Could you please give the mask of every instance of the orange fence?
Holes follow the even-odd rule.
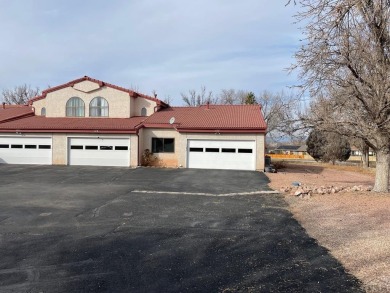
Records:
[[[304,155],[298,155],[282,154],[265,154],[268,156],[272,158],[279,159],[304,159]]]

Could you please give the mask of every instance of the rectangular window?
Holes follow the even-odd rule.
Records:
[[[36,149],[37,147],[37,145],[25,145],[25,149]]]
[[[115,150],[128,150],[128,146],[115,146]]]
[[[238,153],[252,153],[253,152],[252,149],[238,149]]]
[[[20,149],[23,148],[23,145],[22,145],[16,144],[18,145],[11,145],[11,149],[12,148]]]
[[[203,152],[203,148],[193,147],[191,149],[190,147],[190,152]]]
[[[100,146],[100,150],[113,150],[113,146]]]
[[[85,146],[85,149],[88,150],[98,150],[98,146]]]
[[[9,148],[9,145],[7,144],[0,144],[0,148]]]
[[[71,149],[81,149],[82,151],[83,147],[82,145],[81,145],[71,145]]]
[[[39,145],[39,149],[51,149],[51,145]]]
[[[173,153],[174,151],[174,139],[172,138],[152,138],[152,153]]]
[[[206,152],[219,152],[219,148],[206,148]]]
[[[235,153],[236,151],[236,149],[232,148],[222,148],[222,153]]]

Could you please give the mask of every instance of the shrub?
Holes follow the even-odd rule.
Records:
[[[142,166],[154,166],[158,162],[158,158],[155,156],[153,154],[149,149],[145,149],[142,154],[141,163]]]
[[[316,161],[329,162],[335,163],[335,161],[345,161],[349,159],[351,151],[350,144],[346,138],[336,133],[329,133],[321,131],[317,129],[313,129],[308,138],[306,143],[307,145],[307,151]]]

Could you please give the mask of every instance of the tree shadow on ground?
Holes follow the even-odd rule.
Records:
[[[162,226],[158,228],[126,227],[118,228],[108,233],[86,237],[68,231],[51,237],[34,238],[22,243],[13,241],[11,263],[20,264],[33,255],[32,264],[25,276],[32,276],[24,288],[32,292],[226,292],[362,292],[359,281],[347,273],[337,260],[332,257],[329,252],[310,238],[294,219],[288,217],[273,226],[271,221],[265,224],[270,228],[264,231],[255,228],[244,230],[215,229],[204,227],[171,228]],[[16,284],[21,281],[19,277],[14,277]],[[233,226],[235,219],[227,219]],[[18,269],[19,274],[24,271]]]

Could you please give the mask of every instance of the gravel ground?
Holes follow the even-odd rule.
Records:
[[[333,255],[344,265],[347,270],[362,281],[367,292],[390,292],[390,195],[367,192],[345,192],[335,194],[315,195],[309,199],[302,199],[286,194],[286,199],[295,217],[313,238],[317,239],[320,244],[330,250]],[[373,185],[374,177],[372,173],[353,167],[343,167],[327,165],[308,165],[293,163],[295,164],[287,164],[285,168],[274,174],[267,173],[270,180],[270,187],[277,190],[282,187],[291,186],[291,182],[298,181],[305,185],[314,186],[340,186]]]

